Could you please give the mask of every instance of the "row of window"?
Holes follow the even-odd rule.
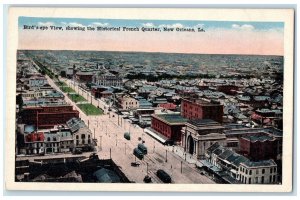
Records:
[[[269,180],[267,180],[266,181],[265,176],[260,177],[262,178],[256,177],[254,179],[253,185],[254,184],[262,183],[260,184],[269,183],[276,183],[276,175],[270,175],[269,178]],[[246,177],[242,175],[241,174],[240,181],[245,184],[250,184],[252,183],[252,179],[251,177],[249,178]]]
[[[245,167],[240,166],[240,171],[241,171],[246,174],[252,175],[252,171],[254,171],[250,169],[250,170],[243,168]],[[276,173],[276,167],[272,167],[274,168],[270,168],[269,171],[270,173],[274,173],[272,172]],[[265,174],[266,170],[267,169],[262,168],[264,169],[261,169],[261,172],[263,174]],[[257,169],[255,170],[257,175],[258,173],[259,175],[260,169]]]

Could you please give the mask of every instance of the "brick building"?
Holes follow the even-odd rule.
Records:
[[[244,136],[239,139],[240,141],[240,152],[250,159],[255,161],[256,160],[272,159],[275,160],[277,159],[277,153],[276,149],[278,149],[278,143],[275,138],[261,133],[262,134]]]
[[[81,72],[77,72],[75,76],[75,78],[79,81],[77,82],[86,83],[92,82],[92,78],[94,74],[93,72],[83,72],[79,71]]]
[[[58,124],[63,124],[67,122],[69,120],[74,117],[78,118],[79,117],[79,113],[77,110],[73,110],[73,107],[70,105],[59,105],[57,106],[30,106],[24,107],[21,114],[22,122],[22,123],[36,126],[39,128],[51,128]]]
[[[184,118],[193,119],[211,119],[217,122],[222,123],[223,115],[223,105],[217,104],[218,103],[213,103],[198,99],[183,99],[181,103],[181,114]]]
[[[151,128],[163,135],[167,137],[169,139],[175,142],[179,142],[181,139],[181,130],[187,120],[188,119],[183,118],[180,114],[160,114],[158,115],[152,115],[152,117]]]

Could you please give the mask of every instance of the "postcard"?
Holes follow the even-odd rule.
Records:
[[[294,11],[290,9],[183,9],[151,8],[50,8],[10,7],[8,20],[7,53],[6,123],[5,172],[5,186],[9,190],[92,191],[171,191],[194,192],[292,192],[293,156],[293,107]]]

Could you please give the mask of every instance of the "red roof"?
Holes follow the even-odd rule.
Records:
[[[25,136],[25,142],[40,142],[44,141],[44,134],[43,132],[40,132],[36,133],[32,133]]]
[[[163,104],[159,104],[158,107],[161,107],[165,109],[172,110],[176,109],[176,105],[172,103],[161,103]]]

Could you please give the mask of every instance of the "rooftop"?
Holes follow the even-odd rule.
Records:
[[[184,118],[179,114],[156,114],[158,115],[153,115],[153,116],[162,120],[170,124],[183,124],[189,120],[185,118]]]
[[[255,161],[257,162],[246,160],[248,161],[246,161],[242,163],[240,163],[248,167],[266,167],[273,166],[277,166],[275,162],[273,160],[269,160]]]
[[[244,138],[251,141],[252,142],[261,141],[261,142],[263,141],[272,140],[275,138],[265,135],[252,135],[248,136],[246,136],[242,137]]]
[[[193,119],[195,120],[190,120],[186,123],[188,123],[192,125],[199,127],[204,126],[214,126],[219,125],[221,124],[213,120],[209,119]]]

